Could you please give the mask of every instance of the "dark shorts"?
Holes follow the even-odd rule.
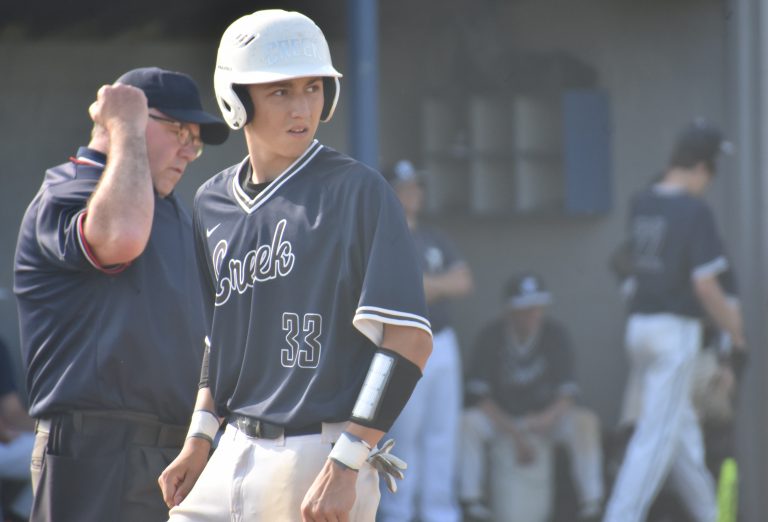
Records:
[[[32,473],[36,488],[31,522],[144,522],[167,521],[168,509],[164,504],[157,480],[160,474],[179,452],[186,434],[186,427],[164,424],[144,415],[125,412],[76,412],[56,416],[50,419],[49,433],[38,427],[32,461]]]

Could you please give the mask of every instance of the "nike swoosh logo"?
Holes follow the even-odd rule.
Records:
[[[213,232],[222,224],[220,223],[209,229],[207,227],[206,232],[206,237],[210,238],[209,237],[213,234]]]

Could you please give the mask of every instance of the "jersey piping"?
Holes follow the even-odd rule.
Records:
[[[375,307],[369,306],[363,306],[358,308],[353,319],[353,325],[376,345],[379,346],[383,338],[383,324],[389,324],[413,327],[418,328],[426,332],[432,337],[431,325],[428,320],[418,315]]]
[[[92,250],[85,239],[84,226],[84,220],[87,213],[87,209],[83,209],[76,215],[77,239],[80,247],[87,261],[95,268],[103,273],[112,275],[117,274],[125,270],[129,265],[128,263],[111,266],[104,266],[98,262]]]
[[[705,264],[695,267],[692,274],[694,279],[698,279],[704,277],[716,275],[725,271],[730,267],[727,260],[724,256],[720,256]]]
[[[84,220],[87,213],[87,209],[83,209],[76,215],[76,226],[78,243],[87,261],[96,269],[106,274],[112,275],[117,274],[125,270],[130,264],[120,264],[112,266],[103,266],[97,260],[90,246],[85,239],[84,228]],[[77,165],[81,165],[104,168],[105,164],[93,160],[82,155],[77,157],[70,157],[70,161]]]
[[[324,146],[314,139],[313,141],[304,153],[281,174],[264,190],[255,197],[250,197],[240,184],[238,175],[232,176],[232,187],[233,193],[238,204],[246,213],[251,214],[266,202],[280,187],[304,168],[317,154]],[[250,157],[246,156],[239,166],[238,171],[246,167]]]

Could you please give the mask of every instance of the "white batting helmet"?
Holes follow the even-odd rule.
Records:
[[[214,81],[216,97],[224,119],[232,129],[242,128],[253,116],[251,100],[243,88],[237,86],[265,83],[303,77],[323,77],[325,103],[321,115],[321,121],[329,121],[334,111],[340,91],[339,79],[342,75],[332,65],[328,44],[321,30],[311,19],[300,13],[273,9],[257,11],[237,19],[224,32],[218,50]]]

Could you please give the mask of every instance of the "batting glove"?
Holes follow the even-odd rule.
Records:
[[[404,476],[403,470],[407,469],[407,463],[401,459],[390,453],[395,444],[394,439],[389,439],[379,448],[372,451],[368,457],[367,461],[379,474],[386,482],[388,489],[394,494],[397,490],[397,486],[395,479],[403,480]]]

